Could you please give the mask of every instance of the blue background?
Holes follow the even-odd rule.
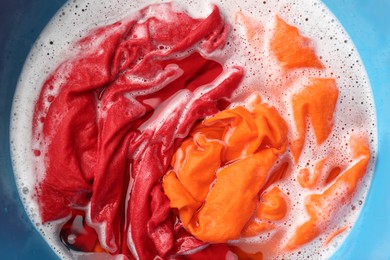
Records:
[[[362,213],[354,229],[333,259],[390,259],[390,162],[390,131],[390,0],[322,0],[341,22],[353,40],[361,56],[369,77],[373,90],[377,112],[378,122],[379,150],[376,170],[369,195]],[[18,195],[13,177],[9,144],[9,124],[12,101],[18,78],[24,62],[32,45],[45,25],[65,1],[61,0],[0,0],[0,259],[57,259],[56,255],[49,248],[33,226],[25,213]]]

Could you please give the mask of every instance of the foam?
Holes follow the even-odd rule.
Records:
[[[211,10],[211,3],[218,5],[227,22],[234,28],[233,36],[228,39],[228,44],[224,50],[217,50],[212,55],[201,53],[209,58],[223,62],[226,70],[232,66],[242,66],[246,72],[241,89],[234,94],[238,97],[253,90],[259,91],[263,100],[276,107],[289,124],[289,129],[294,129],[290,100],[292,93],[296,92],[309,77],[335,77],[339,92],[338,106],[334,116],[335,126],[327,143],[337,142],[337,144],[348,143],[349,136],[353,133],[369,133],[370,148],[373,153],[367,174],[352,203],[353,209],[345,208],[340,211],[340,222],[352,226],[363,207],[374,169],[377,143],[376,118],[372,94],[364,67],[353,43],[338,21],[319,0],[295,1],[291,0],[269,1],[229,1],[215,0],[210,2],[185,0],[178,3],[176,9],[185,8],[192,16],[200,18],[208,15]],[[71,254],[59,240],[59,228],[64,219],[42,225],[39,215],[35,195],[36,172],[43,172],[44,166],[42,144],[33,140],[31,130],[34,105],[45,79],[66,57],[70,58],[82,51],[73,44],[84,36],[93,28],[132,18],[137,15],[137,10],[153,3],[166,2],[159,0],[129,0],[103,1],[73,0],[67,2],[57,13],[44,30],[32,49],[20,77],[13,104],[11,127],[11,142],[14,171],[19,192],[29,217],[50,245],[61,258],[68,259],[83,256]],[[323,71],[308,69],[283,74],[275,59],[270,53],[267,42],[274,29],[274,14],[279,14],[285,21],[298,27],[302,34],[312,39],[317,55],[326,67]],[[331,242],[327,249],[323,249],[322,244],[328,234],[323,234],[309,246],[305,246],[287,255],[270,257],[291,259],[296,258],[306,258],[325,259],[332,255],[343,242],[348,232],[344,232]],[[291,184],[287,178],[279,187],[288,196],[291,203],[292,214],[280,224],[286,226],[287,238],[289,235],[287,225],[304,222],[306,215],[302,200],[307,195],[299,186]],[[257,47],[246,44],[245,30],[241,24],[235,20],[237,10],[241,11],[263,25],[263,33],[259,35],[260,43]],[[292,178],[295,178],[299,168],[307,164],[311,165],[324,154],[328,152],[325,144],[318,149],[309,149],[312,132],[309,128],[305,146],[299,164],[290,169]],[[262,247],[258,242],[264,242],[274,234],[269,233],[263,238],[231,241],[232,244],[239,244],[249,251]],[[350,158],[349,146],[345,145],[335,152],[339,157]],[[56,96],[59,86],[55,86],[48,95]],[[38,149],[42,155],[36,156],[30,150]],[[285,77],[294,79],[289,83]],[[38,174],[38,178],[45,177]]]

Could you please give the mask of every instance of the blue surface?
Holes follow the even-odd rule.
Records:
[[[9,139],[9,124],[12,101],[18,78],[27,55],[30,49],[43,28],[55,13],[65,1],[45,0],[0,0],[0,259],[8,260],[17,259],[59,259],[48,246],[41,236],[32,225],[24,210],[15,186],[10,156]]]
[[[333,259],[390,259],[390,163],[386,163],[390,158],[390,0],[323,0],[342,23],[354,42],[361,56],[367,71],[373,89],[378,119],[379,152],[376,170],[369,195],[361,216],[352,232]],[[9,124],[12,99],[18,77],[26,57],[33,43],[43,28],[49,20],[65,1],[61,0],[0,0],[0,259],[57,259],[56,255],[52,252],[30,222],[24,211],[18,195],[13,177],[9,148]]]

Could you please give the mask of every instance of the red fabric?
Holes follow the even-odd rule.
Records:
[[[175,12],[169,3],[147,7],[135,15],[136,19],[118,22],[94,31],[75,45],[79,53],[61,64],[47,79],[35,107],[33,125],[34,138],[40,143],[46,170],[44,178],[37,186],[41,215],[44,222],[63,218],[90,204],[90,220],[99,235],[99,227],[104,227],[105,236],[99,237],[101,247],[113,254],[121,253],[132,257],[127,243],[130,235],[139,259],[152,259],[157,255],[162,256],[173,255],[199,247],[204,244],[175,228],[170,215],[168,198],[162,193],[160,181],[167,169],[175,148],[188,133],[195,122],[217,112],[225,107],[232,93],[238,85],[243,75],[241,68],[232,68],[223,74],[222,64],[206,58],[199,53],[209,53],[224,46],[229,30],[216,7],[206,19],[193,19],[183,12]],[[90,250],[93,246],[89,244],[81,250]],[[216,83],[212,87],[207,85],[212,82]],[[150,15],[152,9],[157,15]],[[160,116],[168,112],[169,116]]]

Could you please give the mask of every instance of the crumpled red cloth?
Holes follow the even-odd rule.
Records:
[[[75,44],[76,54],[61,64],[45,81],[34,111],[33,134],[39,161],[45,161],[45,171],[37,187],[37,197],[43,222],[69,217],[74,221],[77,216],[82,216],[85,233],[71,247],[77,250],[105,251],[114,254],[123,254],[130,258],[152,259],[156,256],[164,257],[180,254],[201,246],[207,248],[203,251],[206,256],[211,249],[224,255],[229,251],[228,246],[207,246],[184,231],[170,212],[168,199],[162,191],[160,180],[167,170],[174,151],[188,134],[194,123],[223,109],[229,104],[229,98],[242,79],[243,71],[238,66],[223,70],[223,65],[205,56],[224,47],[230,29],[221,16],[216,6],[205,19],[193,19],[184,12],[180,12],[170,4],[157,4],[141,10],[130,18],[95,30]],[[69,221],[63,233],[76,232]]]

